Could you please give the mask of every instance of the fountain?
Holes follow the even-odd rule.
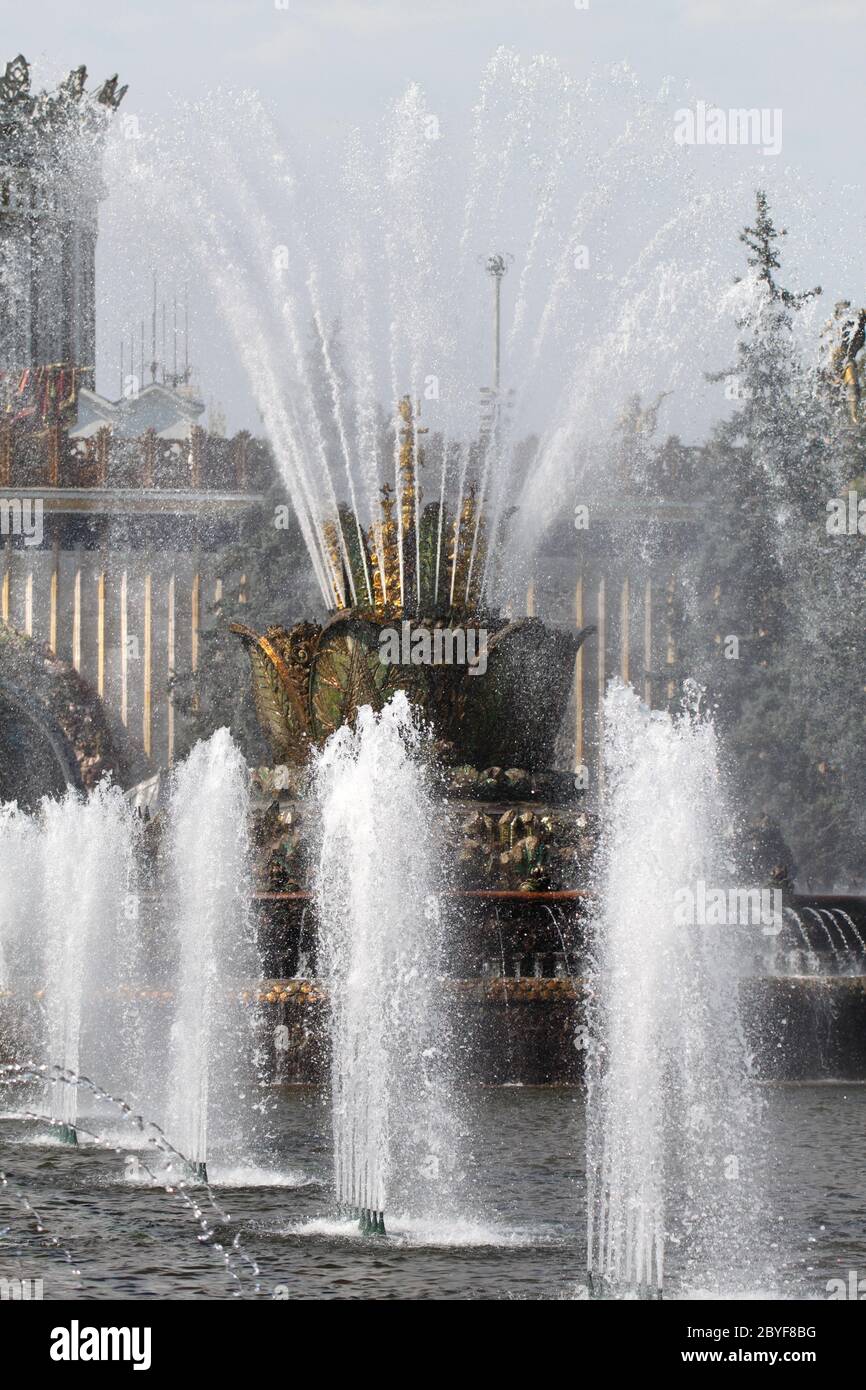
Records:
[[[248,915],[248,777],[246,765],[227,729],[220,729],[205,743],[198,743],[176,774],[167,815],[168,906],[177,944],[167,1129],[177,1148],[186,1155],[198,1180],[207,1182],[208,1155],[216,1148],[236,1159],[250,1136],[243,1132],[252,1107],[246,1096],[255,1082],[252,1061],[255,1014],[248,1001],[261,972]]]
[[[354,727],[345,726],[333,735],[314,761],[316,796],[321,816],[320,847],[314,886],[320,933],[320,976],[331,1000],[331,1066],[335,1189],[338,1202],[358,1219],[365,1233],[385,1234],[384,1209],[420,1216],[442,1208],[440,1194],[456,1162],[449,1101],[448,1024],[444,1014],[440,977],[443,963],[443,926],[439,902],[443,864],[437,844],[429,788],[419,758],[423,736],[404,692],[397,692],[378,715],[369,707],[362,709]]]
[[[692,708],[678,718],[645,709],[633,691],[613,683],[605,701],[608,801],[601,847],[589,1018],[587,1266],[595,1290],[662,1296],[667,1241],[678,1242],[685,1281],[695,1287],[719,1287],[743,1273],[755,1183],[751,1134],[756,1117],[736,990],[744,956],[736,923],[680,924],[677,918],[677,895],[699,883],[725,885],[732,877],[725,859],[725,809],[713,727]]]
[[[45,944],[46,1029],[43,1055],[72,1073],[93,1071],[109,1084],[114,1070],[108,1059],[112,1037],[122,1044],[124,1029],[111,1027],[119,991],[133,979],[136,965],[135,923],[129,924],[124,909],[135,888],[135,826],[119,789],[101,788],[85,802],[69,792],[61,802],[45,801],[42,810],[43,889],[41,923]],[[61,1086],[50,1089],[49,1110],[63,1140],[74,1142],[78,1088]]]
[[[160,1122],[198,1180],[206,1182],[209,1151],[240,1158],[250,1142],[256,1077],[253,1063],[256,983],[261,971],[249,920],[247,819],[248,771],[226,729],[196,747],[177,772],[158,852],[146,854],[142,822],[120,789],[102,784],[86,798],[72,791],[59,800],[46,799],[34,816],[4,806],[0,831],[0,850],[5,868],[0,924],[4,988],[19,1007],[13,1056],[29,1055],[61,1071],[46,1087],[45,1104],[54,1130],[64,1142],[75,1143],[80,1087],[63,1083],[64,1075],[97,1077],[102,1088],[133,1099],[150,1119]]]
[[[330,617],[323,626],[304,621],[287,630],[275,625],[260,635],[238,622],[231,625],[246,646],[251,663],[256,711],[277,763],[303,766],[311,749],[354,718],[363,705],[380,708],[394,690],[403,690],[432,719],[447,762],[483,766],[492,761],[529,768],[548,768],[570,690],[574,658],[593,629],[552,631],[534,617],[508,621],[484,599],[482,580],[485,552],[483,512],[471,489],[457,512],[448,514],[444,501],[427,505],[419,516],[419,477],[425,461],[411,399],[400,401],[398,513],[389,483],[382,484],[381,518],[365,532],[357,515],[342,507],[321,529],[332,577]],[[437,563],[444,536],[448,541],[448,572]]]
[[[8,986],[23,1001],[38,990],[42,1001],[38,1009],[30,1005],[25,1033],[34,1043],[34,1050],[69,1072],[93,1071],[111,1085],[118,1077],[118,1053],[128,1039],[127,992],[138,967],[136,920],[129,921],[125,906],[136,894],[136,822],[120,790],[102,784],[87,799],[70,790],[61,800],[45,800],[36,819],[5,806],[2,833],[5,863],[3,907],[0,911]],[[76,1143],[77,1089],[51,1082],[44,1100],[55,1132],[64,1143]]]
[[[40,851],[38,827],[34,819],[19,808],[16,803],[0,803],[0,991],[7,992],[16,979],[37,976],[33,938],[24,928],[38,911],[38,898]]]
[[[69,1145],[90,1140],[79,1097],[103,1104],[108,1084],[157,1125],[171,1181],[198,1189],[258,1139],[263,1056],[281,1082],[330,1079],[333,1185],[339,1207],[369,1237],[443,1224],[461,1202],[464,1088],[473,1083],[575,1082],[587,1062],[587,1271],[598,1296],[654,1296],[680,1288],[731,1292],[749,1278],[757,1189],[752,1075],[795,1048],[775,1043],[808,976],[823,1001],[863,977],[863,922],[850,899],[797,897],[784,872],[771,883],[785,901],[769,935],[677,919],[679,895],[702,883],[730,886],[729,831],[712,725],[697,712],[649,713],[628,686],[605,688],[613,646],[627,675],[632,631],[642,628],[646,699],[675,700],[671,599],[653,572],[639,596],[622,570],[618,604],[599,581],[594,625],[584,625],[582,577],[567,627],[538,619],[529,561],[554,516],[594,487],[600,525],[621,500],[590,446],[615,422],[614,377],[657,401],[630,407],[634,439],[650,434],[663,397],[694,379],[691,344],[722,323],[715,188],[694,186],[672,217],[657,189],[641,203],[629,247],[610,208],[650,166],[659,188],[681,186],[681,153],[669,137],[666,101],[644,103],[625,70],[614,79],[631,112],[607,166],[604,122],[574,122],[575,85],[552,64],[499,52],[485,75],[455,227],[448,225],[453,162],[428,132],[432,114],[414,85],[391,113],[378,157],[354,137],[328,201],[303,197],[258,101],[242,99],[234,109],[248,142],[240,159],[222,121],[203,121],[213,190],[203,188],[194,144],[147,142],[126,171],[137,217],[151,189],[157,216],[176,219],[214,294],[250,378],[322,600],[316,621],[231,625],[249,655],[254,704],[274,765],[248,770],[227,728],[197,746],[160,786],[143,826],[115,787],[48,800],[31,816],[2,807],[0,834],[0,988],[21,1014],[11,1046],[34,1056],[53,1130]],[[599,632],[596,694],[607,746],[604,774],[590,794],[575,748],[576,773],[560,771],[558,739],[588,637]],[[493,285],[493,342],[464,310],[481,262]],[[652,513],[639,463],[629,498],[642,520]],[[576,168],[588,170],[568,209],[558,206]],[[483,355],[494,369],[479,398],[472,371]],[[581,281],[588,238],[604,271]],[[275,190],[277,214],[266,212],[256,178]],[[629,545],[652,562],[658,533]],[[38,865],[33,884],[14,872],[21,859]]]

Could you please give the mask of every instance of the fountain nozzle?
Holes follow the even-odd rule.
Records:
[[[359,1216],[358,1229],[363,1235],[386,1235],[383,1212],[369,1209],[362,1209]]]

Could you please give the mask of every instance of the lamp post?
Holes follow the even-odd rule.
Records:
[[[509,254],[496,253],[486,257],[485,268],[492,279],[494,292],[494,361],[493,388],[494,394],[498,397],[500,386],[501,348],[501,282],[513,257]]]

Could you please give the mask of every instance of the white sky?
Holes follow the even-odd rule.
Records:
[[[129,106],[143,113],[161,108],[169,91],[194,95],[221,83],[255,87],[276,101],[289,128],[310,131],[371,116],[412,77],[439,93],[444,105],[467,96],[491,51],[502,43],[528,52],[549,51],[578,76],[596,65],[627,58],[650,86],[668,75],[692,79],[697,90],[722,106],[783,106],[791,155],[804,165],[845,171],[845,129],[854,134],[862,118],[862,53],[866,0],[589,0],[589,9],[579,10],[571,0],[288,0],[284,10],[270,0],[37,0],[0,0],[3,40],[10,57],[21,49],[29,59],[65,69],[85,61],[94,77],[117,70],[130,85]]]
[[[798,169],[811,196],[812,215],[832,232],[829,245],[865,243],[861,156],[863,110],[863,38],[866,31],[866,0],[590,0],[586,10],[567,0],[291,0],[282,9],[271,0],[41,0],[28,3],[0,0],[0,27],[6,60],[22,51],[46,82],[83,61],[93,83],[117,71],[130,88],[123,107],[142,121],[169,110],[171,95],[195,98],[222,85],[259,90],[271,106],[289,144],[314,150],[325,137],[373,121],[413,78],[425,87],[430,105],[447,125],[449,111],[471,107],[482,69],[494,49],[503,43],[525,54],[549,52],[577,78],[622,58],[630,61],[644,87],[654,91],[667,76],[690,81],[692,94],[726,108],[737,106],[781,108],[784,114],[784,160]],[[192,346],[206,397],[232,394],[227,368],[204,343]],[[819,259],[799,265],[804,281],[825,283],[827,299],[862,293],[841,271],[837,283]],[[231,425],[255,422],[240,390],[227,403]],[[103,342],[101,387],[111,392],[115,378],[105,379],[106,348]]]

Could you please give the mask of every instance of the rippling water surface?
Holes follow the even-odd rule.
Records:
[[[29,1122],[0,1119],[0,1169],[8,1179],[0,1191],[0,1278],[42,1278],[45,1299],[204,1298],[302,1298],[568,1299],[582,1296],[584,1251],[583,1106],[575,1090],[516,1088],[480,1092],[468,1098],[475,1120],[473,1208],[432,1227],[391,1215],[388,1238],[364,1238],[335,1216],[330,1194],[331,1147],[327,1104],[317,1092],[297,1089],[280,1094],[273,1121],[275,1163],[267,1169],[214,1170],[211,1175],[215,1209],[201,1188],[173,1196],[151,1181],[142,1164],[158,1172],[160,1155],[138,1150],[105,1119],[89,1122],[121,1152],[83,1142],[77,1150],[60,1146]],[[758,1297],[827,1298],[827,1280],[866,1272],[866,1223],[863,1219],[863,1136],[866,1119],[866,1086],[839,1083],[765,1088],[766,1124],[772,1143],[767,1177],[766,1262],[746,1292]],[[670,1294],[711,1297],[713,1291],[678,1288],[675,1250],[669,1254]]]

